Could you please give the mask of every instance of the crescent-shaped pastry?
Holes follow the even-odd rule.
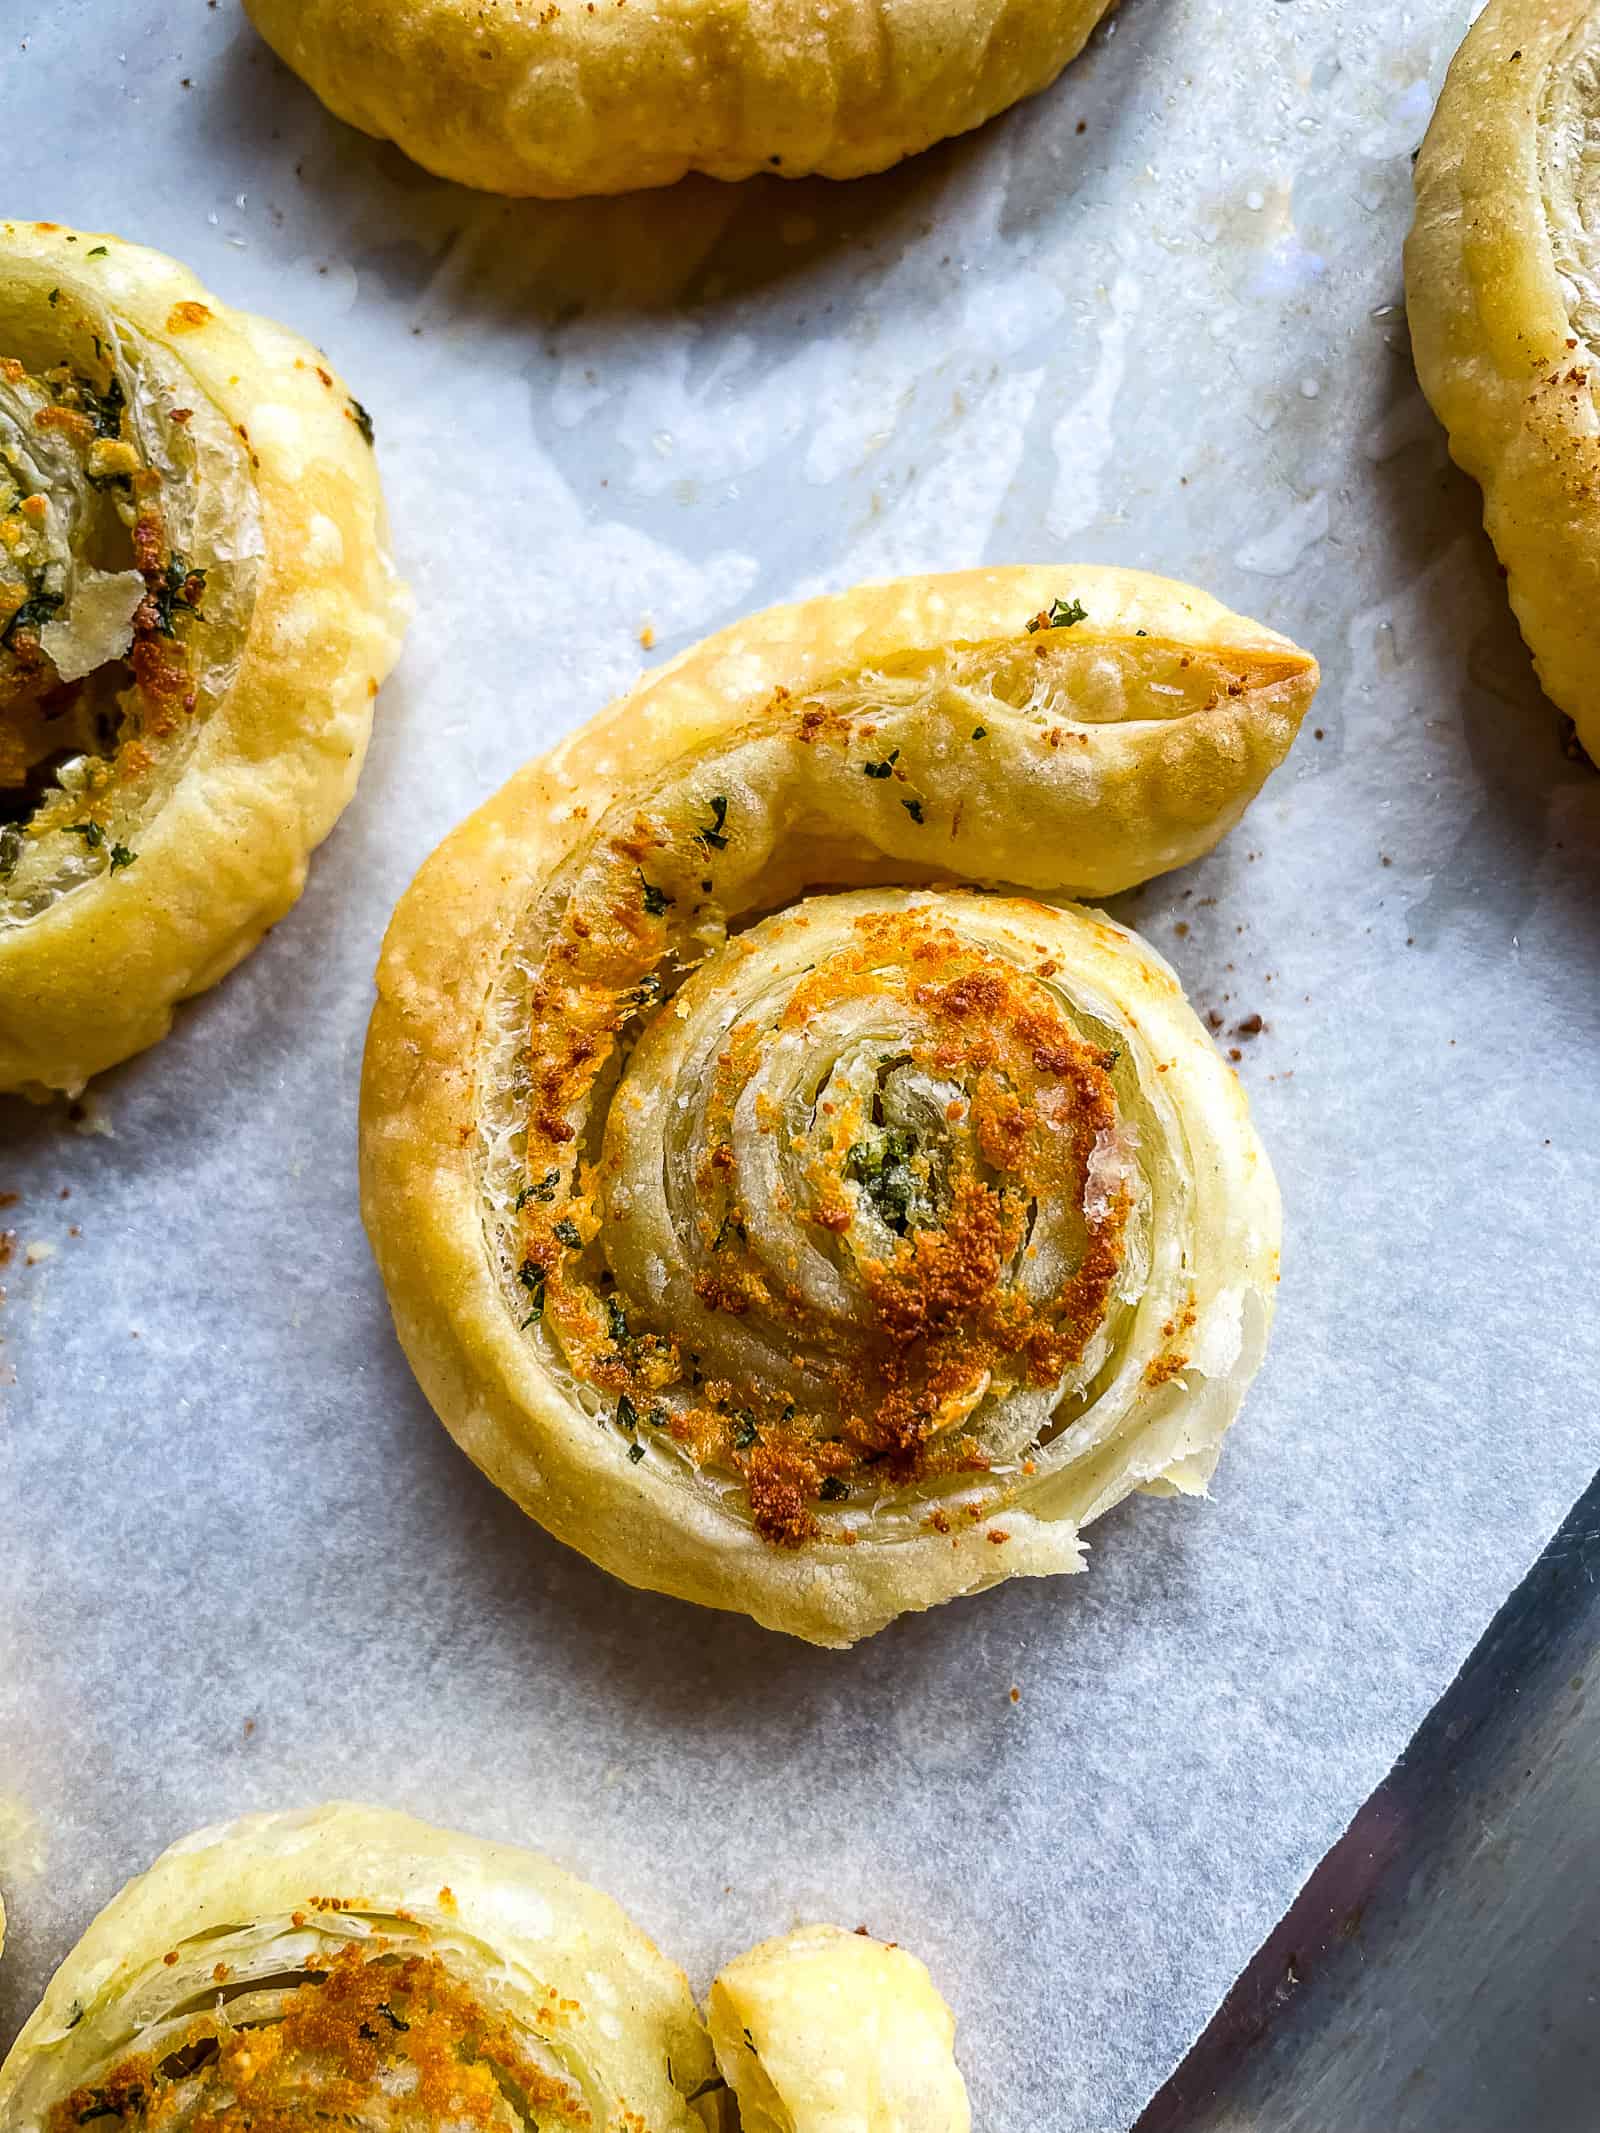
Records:
[[[404,1347],[433,1406],[472,1458],[532,1516],[622,1578],[843,1646],[901,1614],[1021,1574],[1079,1569],[1079,1529],[1133,1489],[1201,1491],[1264,1347],[1276,1278],[1279,1202],[1240,1092],[1159,956],[1129,930],[1057,898],[1115,891],[1207,848],[1285,752],[1317,681],[1310,656],[1189,588],[1117,569],[1003,569],[889,583],[754,616],[677,658],[508,784],[434,853],[397,909],[381,960],[361,1098],[364,1214]]]
[[[177,1001],[213,985],[284,914],[301,891],[308,856],[349,800],[364,753],[378,684],[397,654],[405,604],[387,556],[370,421],[315,350],[277,325],[227,309],[175,261],[117,238],[42,224],[0,224],[0,1089],[70,1089],[163,1036]]]
[[[0,2124],[9,2132],[270,2133],[333,2125],[377,2133],[533,2132],[706,2133],[696,2094],[711,2099],[722,2086],[686,1979],[606,1897],[533,1853],[436,1830],[398,1814],[339,1804],[305,1813],[256,1815],[185,1838],[111,1901],[67,1957],[0,2071]]]
[[[1600,4],[1595,0],[1490,0],[1454,60],[1416,167],[1416,217],[1405,254],[1408,306],[1418,378],[1449,435],[1451,455],[1483,487],[1486,526],[1507,574],[1509,595],[1545,692],[1574,720],[1588,753],[1600,760],[1600,155]]]
[[[398,146],[436,174],[497,193],[551,197],[611,193],[672,183],[691,170],[733,180],[761,171],[846,178],[881,170],[943,138],[972,128],[1048,84],[1078,52],[1114,0],[669,0],[630,7],[625,0],[537,0],[485,7],[468,0],[245,0],[248,14],[273,47],[339,117]]]
[[[921,1962],[904,1949],[823,1924],[763,1943],[726,1966],[711,1986],[707,2015],[717,2061],[737,2100],[741,2133],[971,2133],[966,2088],[953,2056],[954,2020]]]

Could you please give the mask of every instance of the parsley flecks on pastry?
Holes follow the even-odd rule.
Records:
[[[369,419],[317,351],[279,327],[227,309],[177,263],[142,247],[49,224],[0,224],[0,1089],[70,1089],[163,1036],[176,1002],[218,980],[296,900],[309,854],[350,798],[370,730],[373,698],[397,651],[405,604],[388,559]]]
[[[904,1949],[829,1925],[805,1927],[756,1947],[727,1965],[711,1986],[707,2017],[719,2067],[737,2098],[742,2133],[970,2133],[967,2093],[953,2054],[954,2020],[921,1962]]]
[[[691,170],[733,180],[759,172],[848,178],[883,169],[943,138],[972,128],[1048,84],[1077,53],[1115,0],[680,0],[649,6],[564,0],[484,7],[465,0],[245,0],[255,26],[335,114],[378,138],[390,139],[432,172],[497,193],[551,197],[620,192],[672,183]]]
[[[1483,487],[1486,526],[1507,574],[1509,595],[1545,691],[1575,722],[1587,751],[1600,761],[1600,174],[1600,5],[1594,0],[1491,0],[1456,55],[1416,167],[1416,218],[1405,253],[1408,308],[1419,379],[1448,433],[1452,456]]]
[[[536,1519],[618,1575],[828,1644],[849,1644],[906,1611],[1020,1575],[1080,1568],[1079,1528],[1134,1488],[1199,1491],[1264,1347],[1277,1270],[1278,1197],[1239,1090],[1160,957],[1133,933],[1060,897],[1111,893],[1207,849],[1286,751],[1317,682],[1310,656],[1189,588],[1124,571],[1004,569],[894,582],[751,617],[677,658],[516,778],[440,846],[398,907],[381,961],[361,1099],[364,1213],[404,1346],[439,1415],[478,1464]]]
[[[722,2088],[687,1981],[609,1899],[536,1854],[434,1829],[396,1813],[337,1804],[309,1812],[255,1815],[184,1838],[102,1911],[58,1971],[0,2072],[0,2120],[10,2133],[73,2133],[86,2124],[150,2133],[284,2133],[329,2123],[375,2133],[443,2133],[466,2125],[522,2133],[637,2127],[656,2133],[705,2133],[694,2099]]]

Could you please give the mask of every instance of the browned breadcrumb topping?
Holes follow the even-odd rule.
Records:
[[[408,2133],[520,2126],[588,2127],[593,2117],[579,2090],[530,2057],[526,2038],[473,1994],[437,1956],[394,1954],[379,1940],[341,1950],[284,1997],[273,2020],[234,2026],[224,2010],[195,2018],[161,2055],[131,2053],[100,2078],[75,2089],[51,2108],[46,2133],[75,2133],[80,2126],[117,2123],[127,2133],[305,2133],[312,2127],[340,2126]],[[560,1999],[552,1989],[535,2016],[537,2031],[552,2033],[582,2016],[575,2003]]]
[[[1197,1302],[1192,1289],[1183,1310],[1177,1317],[1165,1321],[1162,1328],[1164,1346],[1146,1367],[1143,1378],[1148,1387],[1155,1388],[1178,1376],[1191,1360],[1189,1353],[1180,1345],[1194,1326],[1197,1316]]]

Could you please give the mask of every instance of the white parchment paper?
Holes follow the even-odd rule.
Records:
[[[1593,1252],[1600,779],[1569,759],[1529,674],[1476,513],[1411,380],[1398,266],[1414,150],[1467,0],[1131,0],[1053,92],[971,139],[853,187],[768,182],[558,208],[474,198],[336,125],[255,40],[232,0],[10,0],[0,24],[8,213],[110,228],[181,255],[227,299],[277,315],[324,343],[374,414],[399,554],[419,609],[359,793],[289,921],[155,1052],[102,1082],[82,1119],[0,1105],[0,1185],[18,1194],[0,1338],[0,1873],[14,1928],[0,1978],[4,2038],[98,1903],[178,1832],[244,1809],[346,1793],[543,1847],[614,1893],[697,1978],[749,1941],[815,1915],[868,1925],[923,1952],[960,2014],[960,2049],[985,2133],[1111,2133],[1129,2123],[1409,1734],[1600,1460]],[[354,1105],[373,961],[390,905],[426,851],[471,805],[640,668],[750,606],[879,572],[1057,556],[1135,563],[1194,579],[1315,648],[1327,681],[1301,741],[1242,829],[1208,862],[1124,901],[1234,1044],[1283,1185],[1288,1227],[1278,1333],[1208,1506],[1129,1504],[1099,1528],[1087,1578],[1008,1587],[829,1655],[613,1583],[520,1518],[434,1424],[396,1348],[356,1215]]]

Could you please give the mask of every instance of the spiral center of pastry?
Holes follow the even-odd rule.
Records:
[[[210,405],[196,406],[164,354],[67,289],[55,287],[30,320],[8,318],[0,302],[0,543],[0,891],[0,923],[23,921],[76,881],[134,865],[138,852],[122,838],[136,799],[172,773],[190,731],[234,665],[250,607],[251,559],[260,540],[237,441]],[[224,493],[201,490],[202,457]]]
[[[646,1019],[612,1093],[598,1141],[524,1188],[521,1286],[541,1338],[558,1341],[573,1377],[607,1397],[637,1456],[665,1447],[744,1492],[756,1530],[776,1544],[800,1544],[863,1482],[903,1484],[979,1472],[1039,1449],[1060,1404],[1100,1366],[1136,1192],[1112,1077],[1117,1051],[1082,1030],[1052,980],[1056,965],[1025,969],[982,935],[993,900],[980,895],[894,892],[812,898],[725,941]]]

